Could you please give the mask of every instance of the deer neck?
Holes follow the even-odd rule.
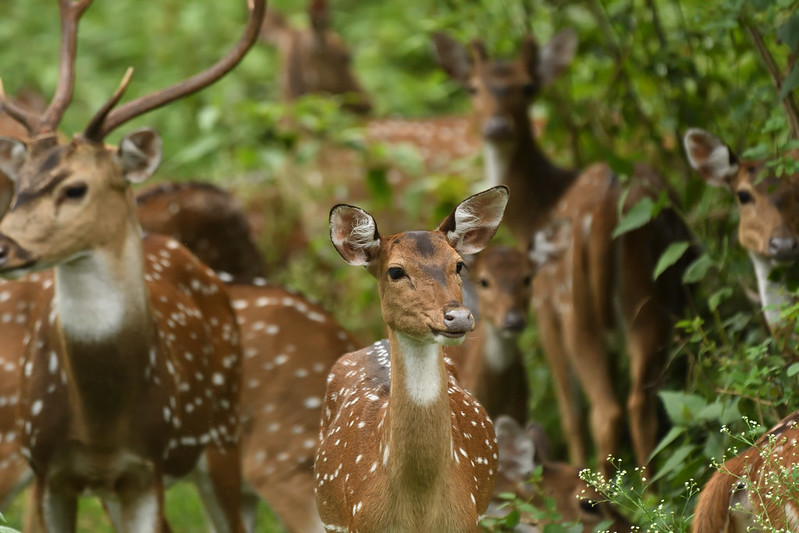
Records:
[[[425,492],[440,489],[443,478],[451,461],[452,425],[447,387],[447,373],[440,345],[421,343],[402,334],[392,332],[389,337],[391,360],[390,394],[384,438],[383,457],[379,458],[386,466],[389,477],[398,492],[418,495],[420,491]]]
[[[521,357],[518,345],[518,336],[505,334],[502,329],[497,328],[483,321],[481,336],[482,342],[483,357],[487,368],[492,373],[499,374],[505,371],[516,361]]]
[[[69,377],[67,381],[71,396],[78,404],[78,418],[84,420],[80,426],[92,431],[85,422],[91,419],[97,432],[107,431],[109,425],[118,423],[119,415],[134,399],[134,392],[141,383],[135,376],[144,376],[146,366],[153,357],[155,331],[150,312],[149,295],[143,275],[143,252],[137,226],[131,222],[123,238],[104,247],[95,249],[55,268],[55,293],[53,321],[62,347],[63,365]]]
[[[517,134],[511,141],[495,142],[483,139],[483,148],[487,186],[507,185],[513,193],[510,198],[504,217],[512,228],[525,227],[531,233],[541,226],[550,212],[572,184],[578,175],[577,171],[562,168],[554,164],[542,151],[536,142],[530,122],[526,120],[523,124],[516,120]]]
[[[750,259],[753,264],[755,270],[758,286],[758,290],[764,315],[769,326],[772,331],[782,326],[781,309],[789,302],[791,297],[789,290],[786,286],[785,281],[788,272],[783,272],[779,280],[772,280],[772,272],[780,267],[771,260],[750,251]]]

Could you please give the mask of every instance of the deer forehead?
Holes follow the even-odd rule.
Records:
[[[405,268],[411,268],[417,266],[426,270],[434,269],[445,270],[453,263],[457,261],[460,257],[441,233],[425,231],[410,231],[387,237],[382,255],[384,267],[389,267],[394,263]]]

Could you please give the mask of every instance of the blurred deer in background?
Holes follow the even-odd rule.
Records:
[[[795,531],[799,525],[799,486],[796,475],[799,453],[796,442],[799,437],[799,412],[794,412],[782,420],[745,451],[723,463],[701,490],[695,511],[692,529],[694,533],[705,533],[749,531]]]
[[[772,169],[768,168],[765,162],[740,160],[720,139],[702,129],[689,129],[684,136],[685,150],[690,163],[708,185],[726,188],[736,196],[740,214],[738,233],[739,242],[748,252],[756,274],[760,299],[765,318],[771,332],[775,334],[795,336],[792,324],[786,324],[781,317],[781,309],[787,304],[795,301],[787,284],[790,267],[796,263],[799,256],[799,174],[777,177]]]
[[[626,332],[631,371],[631,389],[626,402],[636,461],[645,466],[654,447],[657,424],[657,385],[665,366],[665,352],[674,320],[681,313],[685,295],[680,284],[681,270],[689,263],[690,253],[654,282],[651,274],[661,253],[672,241],[690,239],[690,234],[677,215],[666,209],[651,223],[614,240],[620,191],[618,180],[606,163],[595,164],[582,171],[555,166],[538,147],[528,116],[528,107],[541,90],[552,82],[572,61],[577,45],[576,34],[567,30],[556,35],[541,49],[531,36],[524,39],[520,56],[511,62],[491,59],[481,41],[472,42],[471,52],[444,34],[434,36],[440,64],[448,74],[471,91],[474,127],[482,132],[487,182],[507,184],[513,192],[505,219],[520,246],[526,249],[533,245],[536,233],[564,219],[570,221],[570,233],[557,232],[562,242],[549,244],[566,251],[539,271],[533,283],[533,299],[541,341],[556,382],[556,393],[571,459],[576,464],[584,464],[585,454],[578,403],[571,393],[570,374],[576,374],[590,404],[590,427],[600,461],[617,452],[623,419],[605,343],[605,332],[618,327]],[[654,172],[640,165],[625,205],[625,210],[646,195],[658,196],[666,185]],[[614,299],[620,302],[621,318],[615,317]]]
[[[475,329],[460,347],[450,349],[448,353],[455,363],[461,384],[474,395],[492,418],[505,414],[511,416],[521,424],[527,421],[529,412],[527,373],[518,344],[520,335],[526,326],[529,311],[534,267],[527,255],[513,248],[505,246],[492,246],[472,257],[467,257],[467,275],[477,294],[479,315]]]
[[[359,114],[369,113],[371,109],[370,98],[361,85],[352,69],[352,59],[350,50],[342,38],[331,27],[332,14],[326,0],[311,0],[308,9],[309,27],[303,30],[290,27],[281,14],[270,7],[267,13],[262,30],[262,39],[266,42],[277,46],[281,61],[281,71],[279,77],[281,82],[284,100],[290,101],[309,93],[320,94],[340,95],[344,97],[344,108]]]
[[[491,422],[483,409],[456,380],[450,363],[443,357],[442,345],[458,345],[475,325],[471,312],[462,304],[461,275],[464,265],[459,255],[477,253],[488,244],[499,226],[508,196],[507,187],[495,187],[464,200],[434,231],[410,231],[382,237],[372,216],[357,207],[339,205],[330,210],[331,241],[348,264],[364,266],[377,279],[383,316],[389,331],[389,339],[340,358],[329,375],[319,445],[315,461],[317,505],[327,531],[477,531],[479,517],[484,513],[490,498],[496,466],[496,443]]]
[[[601,530],[621,533],[632,531],[630,523],[598,493],[579,477],[580,469],[570,464],[552,461],[549,455],[549,446],[546,436],[538,426],[531,424],[523,428],[509,416],[501,416],[494,421],[499,451],[499,462],[493,500],[487,512],[487,516],[502,516],[504,499],[500,498],[501,494],[513,494],[522,501],[529,502],[540,509],[553,511],[560,516],[559,523],[567,524],[576,522],[582,524],[584,533],[594,532],[600,523],[609,521],[611,525]],[[538,531],[537,527],[545,524],[524,513],[518,531]],[[537,484],[531,480],[537,468],[541,469],[540,480]],[[547,499],[554,499],[554,508],[547,504]]]
[[[143,181],[157,168],[161,155],[161,139],[150,129],[139,130],[124,137],[116,151],[101,143],[109,133],[130,119],[208,86],[233,68],[255,42],[265,9],[264,1],[251,1],[248,24],[237,46],[208,70],[185,81],[115,108],[130,80],[130,69],[110,100],[100,109],[82,134],[63,145],[54,132],[72,97],[78,20],[92,1],[60,0],[62,39],[59,82],[53,99],[43,114],[34,114],[0,96],[3,109],[26,128],[31,142],[0,138],[0,168],[17,183],[13,204],[0,225],[0,273],[14,278],[36,270],[54,268],[54,279],[45,278],[34,292],[28,282],[3,284],[3,294],[36,319],[19,349],[22,372],[17,403],[20,449],[34,470],[38,526],[46,531],[74,531],[78,496],[89,490],[102,496],[116,529],[123,531],[167,531],[163,510],[163,476],[183,477],[200,462],[208,474],[206,507],[217,530],[243,531],[240,510],[239,408],[240,360],[239,333],[227,295],[217,277],[174,241],[154,236],[142,241],[134,212],[130,183]],[[156,257],[152,274],[145,270],[145,256]]]

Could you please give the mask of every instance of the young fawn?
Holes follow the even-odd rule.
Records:
[[[496,467],[496,444],[492,424],[481,405],[456,381],[451,364],[443,357],[442,346],[458,344],[475,325],[471,313],[462,303],[461,275],[464,265],[460,254],[475,254],[486,246],[498,228],[508,197],[508,189],[500,186],[465,199],[434,231],[410,231],[382,237],[373,218],[360,208],[338,204],[330,213],[331,240],[343,259],[353,265],[364,266],[378,281],[382,312],[390,338],[340,358],[329,375],[315,468],[318,509],[326,528],[333,531],[478,531],[478,519],[490,501]]]

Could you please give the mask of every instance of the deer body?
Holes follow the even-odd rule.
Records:
[[[799,500],[797,496],[795,472],[799,451],[796,444],[799,437],[799,412],[794,412],[786,417],[764,435],[750,448],[725,462],[703,487],[695,509],[692,531],[696,533],[752,531],[795,531],[799,524]]]
[[[442,353],[441,344],[458,344],[474,324],[471,314],[461,303],[460,273],[463,267],[458,253],[475,253],[484,247],[495,233],[507,200],[507,188],[498,187],[466,199],[434,232],[408,232],[381,237],[371,216],[356,207],[338,205],[330,212],[331,241],[349,264],[364,265],[378,280],[383,315],[389,329],[389,340],[340,358],[329,375],[315,468],[318,509],[328,531],[477,531],[477,521],[489,502],[496,465],[496,448],[491,423],[481,406],[458,384]]]
[[[571,393],[570,374],[575,373],[590,403],[590,427],[601,461],[617,450],[623,411],[617,400],[604,337],[607,329],[617,326],[613,299],[619,299],[631,358],[632,388],[627,402],[632,420],[630,424],[637,462],[644,466],[655,443],[656,402],[655,385],[663,366],[662,349],[666,343],[676,309],[657,300],[662,295],[681,291],[673,285],[662,290],[651,281],[651,273],[666,239],[688,234],[678,219],[669,218],[615,242],[612,237],[620,194],[619,184],[608,165],[600,162],[580,171],[558,168],[538,147],[526,116],[531,99],[570,63],[576,47],[576,35],[562,31],[540,50],[531,37],[524,40],[520,57],[513,61],[491,60],[481,42],[473,43],[471,53],[445,35],[436,35],[435,42],[443,69],[472,92],[473,117],[483,136],[488,182],[507,184],[514,192],[508,206],[507,222],[520,245],[535,254],[558,248],[557,258],[539,270],[533,285],[533,301],[544,351],[556,381],[556,393],[572,461],[580,465],[585,459],[579,410]],[[567,220],[569,231],[558,231],[554,242],[547,235],[553,225],[562,227]],[[641,186],[632,196],[651,193],[649,187]],[[659,181],[648,171],[641,172],[653,185]],[[626,273],[616,281],[613,274],[617,270]],[[675,223],[676,228],[665,228],[666,220]]]

